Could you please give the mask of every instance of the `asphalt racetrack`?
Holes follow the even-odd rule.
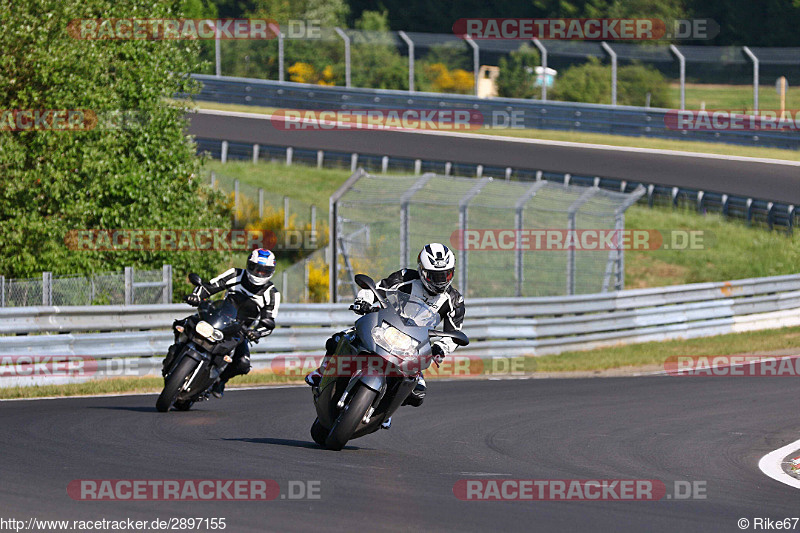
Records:
[[[763,517],[778,519],[800,515],[797,490],[768,478],[757,467],[759,459],[765,454],[796,439],[799,429],[796,380],[747,377],[652,377],[429,382],[429,396],[422,408],[405,407],[396,415],[392,429],[354,440],[341,453],[320,449],[311,440],[308,430],[314,417],[310,391],[304,386],[228,392],[223,400],[204,403],[188,412],[156,413],[154,395],[0,402],[3,460],[0,497],[4,517],[73,520],[125,519],[146,520],[186,517],[226,517],[227,532],[328,530],[333,531],[739,531],[737,519]],[[69,481],[83,479],[273,479],[285,494],[290,481],[318,481],[320,499],[249,502],[215,501],[75,501],[66,494]],[[452,491],[460,479],[656,479],[664,482],[670,494],[675,481],[702,482],[705,499],[642,501],[460,501]]]
[[[203,111],[188,115],[191,121],[188,132],[198,137],[246,143],[376,155],[540,170],[588,176],[597,176],[696,189],[793,204],[800,204],[800,162],[779,163],[708,156],[703,154],[683,155],[610,147],[594,148],[571,143],[560,143],[512,141],[479,135],[440,135],[419,132],[360,130],[289,130],[277,128],[269,118],[252,114]]]

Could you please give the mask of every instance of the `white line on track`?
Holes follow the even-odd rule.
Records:
[[[483,140],[490,140],[528,144],[590,149],[605,151],[653,154],[671,156],[734,161],[777,165],[796,166],[800,167],[800,161],[795,161],[727,155],[659,149],[619,146],[540,139],[523,138],[494,135],[459,132],[385,128],[386,131],[425,135],[444,136]],[[285,117],[259,113],[238,112],[206,109],[198,109],[194,111],[200,114],[266,120],[285,120]],[[334,124],[335,121],[307,119],[300,119],[305,123],[317,123],[321,122],[327,125]],[[380,128],[376,128],[364,131],[380,131]]]
[[[795,441],[769,453],[762,457],[758,464],[761,471],[769,477],[784,484],[800,489],[800,480],[793,477],[788,474],[783,470],[782,465],[784,457],[800,449],[800,439]]]

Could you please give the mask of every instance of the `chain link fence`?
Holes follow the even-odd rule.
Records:
[[[358,170],[333,198],[332,234],[335,245],[334,271],[331,276],[334,301],[345,301],[353,297],[353,274],[365,273],[377,279],[401,268],[415,265],[419,248],[428,242],[440,242],[452,248],[458,257],[454,283],[466,297],[550,296],[593,293],[623,289],[624,263],[622,246],[602,247],[594,250],[563,244],[567,234],[587,230],[609,233],[624,230],[624,211],[645,193],[642,187],[631,193],[619,193],[598,188],[552,183],[545,180],[518,182],[480,178],[444,177],[429,173],[421,176],[397,177],[377,176]],[[523,236],[537,233],[545,239],[555,236],[560,242],[522,242]],[[501,246],[500,237],[508,237]]]
[[[761,108],[776,108],[778,102],[774,87],[777,79],[783,75],[791,81],[800,78],[800,47],[771,48],[761,47],[687,45],[648,42],[640,44],[536,39],[529,41],[473,39],[468,41],[456,35],[398,31],[382,32],[334,28],[320,28],[318,33],[293,32],[283,26],[280,38],[270,41],[223,41],[218,49],[216,75],[245,77],[325,85],[432,92],[478,94],[481,83],[480,77],[481,66],[497,66],[502,58],[523,47],[539,51],[541,69],[554,68],[557,72],[555,84],[566,69],[592,60],[623,66],[638,63],[653,67],[672,83],[671,95],[677,107],[695,109],[705,105],[709,108],[759,109],[757,91],[762,92]],[[548,100],[547,83],[537,83],[542,90],[541,99]],[[751,85],[752,91],[738,91],[736,86]],[[609,77],[609,83],[616,89],[617,79]]]
[[[168,303],[172,303],[172,265],[164,265],[161,270],[139,270],[132,267],[126,267],[123,272],[111,272],[92,274],[85,276],[76,275],[60,276],[53,276],[51,272],[42,272],[42,278],[10,279],[0,276],[0,307],[56,306],[97,305],[122,305]]]

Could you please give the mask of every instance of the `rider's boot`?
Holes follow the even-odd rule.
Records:
[[[402,404],[403,405],[410,405],[414,407],[418,407],[422,405],[426,395],[426,383],[422,374],[419,374],[417,381],[417,383],[412,391]]]

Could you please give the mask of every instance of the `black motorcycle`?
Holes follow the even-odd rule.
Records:
[[[435,329],[441,322],[441,316],[422,299],[400,291],[385,290],[386,299],[378,293],[373,280],[367,276],[359,274],[354,278],[357,285],[373,292],[381,309],[364,315],[356,321],[354,330],[348,335],[343,335],[333,355],[329,358],[318,387],[312,388],[317,417],[311,428],[311,436],[316,443],[331,450],[341,450],[349,440],[375,432],[405,401],[414,388],[421,372],[429,367],[433,357],[431,353],[431,338],[451,338],[457,345],[464,346],[469,343],[467,336],[460,331],[446,332]]]
[[[244,294],[229,292],[225,299],[214,301],[203,300],[199,305],[197,313],[175,323],[173,327],[180,340],[169,349],[174,355],[171,360],[166,362],[164,387],[156,402],[156,409],[161,412],[167,412],[171,407],[184,411],[190,409],[196,401],[207,399],[211,388],[227,365],[232,362],[231,353],[239,343],[245,341],[245,333],[248,325],[259,317],[259,312],[255,303]],[[189,274],[189,281],[196,286],[202,285],[202,279],[196,274]]]

